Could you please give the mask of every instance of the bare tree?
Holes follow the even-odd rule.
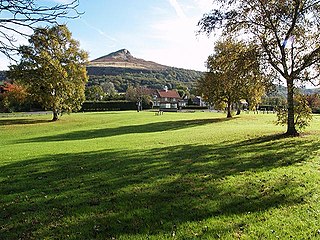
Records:
[[[11,54],[18,49],[16,35],[20,36],[29,37],[40,24],[57,24],[59,19],[67,19],[65,18],[73,19],[79,17],[80,13],[76,10],[79,4],[79,0],[72,0],[68,3],[62,4],[42,5],[41,1],[33,0],[0,0],[0,52],[12,59]]]

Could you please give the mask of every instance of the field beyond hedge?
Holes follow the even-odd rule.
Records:
[[[225,114],[204,112],[188,113],[168,113],[158,116],[151,112],[131,112],[82,113],[65,115],[57,122],[50,122],[51,115],[0,115],[0,239],[209,239],[320,239],[320,116],[315,116],[311,125],[300,138],[282,138],[285,127],[274,126],[275,114],[243,114],[230,120],[225,118]]]

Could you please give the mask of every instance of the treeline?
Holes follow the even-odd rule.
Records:
[[[285,107],[287,105],[287,101],[285,97],[279,94],[280,95],[273,95],[275,94],[267,96],[262,97],[261,102],[259,105],[259,110],[263,109],[269,111],[273,111],[280,107],[281,108]],[[303,95],[308,105],[311,109],[312,113],[316,113],[319,114],[320,112],[320,94],[316,92],[318,91],[316,90],[312,90],[314,91],[307,91],[308,93],[302,92]]]
[[[162,89],[165,85],[170,89],[176,89],[183,85],[189,89],[193,89],[196,81],[203,76],[203,72],[178,68],[170,68],[163,70],[155,71],[157,70],[132,69],[124,68],[102,67],[87,67],[87,71],[89,76],[89,80],[87,84],[89,87],[95,85],[103,85],[103,83],[111,83],[114,85],[116,92],[126,92],[128,86],[142,86],[147,87],[153,89]],[[3,84],[7,79],[5,71],[0,71],[0,84]]]
[[[182,85],[190,89],[194,88],[194,85],[197,80],[203,76],[203,72],[191,70],[182,69],[178,68],[170,68],[163,70],[156,71],[156,70],[131,69],[123,68],[101,67],[87,67],[89,78],[88,86],[97,85],[101,85],[106,82],[110,82],[115,86],[116,91],[121,92],[126,92],[128,86],[142,86],[154,89],[162,89],[165,85],[170,89],[175,89]]]

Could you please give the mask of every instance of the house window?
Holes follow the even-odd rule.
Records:
[[[174,104],[171,104],[171,108],[178,108],[178,106],[175,102]]]

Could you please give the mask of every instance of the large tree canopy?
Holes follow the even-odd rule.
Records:
[[[22,35],[28,37],[28,29],[34,30],[35,28],[39,27],[39,24],[57,24],[57,21],[61,18],[75,18],[79,16],[79,14],[76,10],[78,6],[78,0],[73,0],[68,3],[62,4],[58,4],[44,5],[41,1],[31,0],[0,0],[0,52],[1,52],[9,57],[13,50],[17,50],[16,40],[14,36],[15,34]]]
[[[47,109],[53,111],[53,120],[58,120],[59,114],[64,111],[68,112],[80,109],[82,103],[85,99],[84,91],[87,80],[86,66],[88,54],[79,48],[79,42],[73,39],[70,32],[65,25],[58,25],[50,28],[38,28],[29,40],[30,46],[20,46],[20,52],[22,56],[20,63],[17,65],[10,66],[9,78],[10,77],[23,83],[28,87],[28,91],[34,99]]]
[[[288,114],[287,127],[287,135],[297,135],[294,120],[294,90],[297,82],[311,81],[315,83],[319,80],[320,50],[320,0],[288,0],[284,1],[274,0],[215,0],[214,4],[219,7],[204,15],[199,23],[200,31],[209,34],[218,29],[223,29],[223,33],[227,35],[232,34],[238,36],[242,35],[259,44],[260,49],[264,54],[265,59],[270,65],[285,81],[287,85]]]
[[[214,54],[208,57],[207,64],[208,71],[203,78],[198,81],[197,87],[199,92],[203,95],[206,100],[212,104],[218,104],[225,103],[227,107],[227,117],[232,117],[231,112],[231,106],[235,103],[239,103],[241,99],[245,99],[250,105],[254,105],[258,103],[264,93],[266,79],[262,74],[259,64],[259,55],[256,49],[256,46],[252,44],[247,45],[243,42],[238,42],[230,38],[217,43],[214,50]]]

